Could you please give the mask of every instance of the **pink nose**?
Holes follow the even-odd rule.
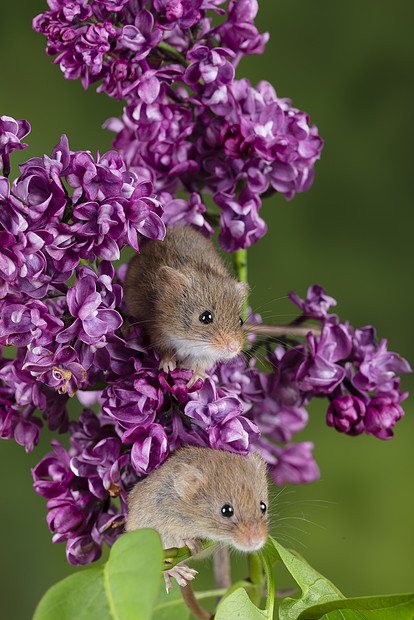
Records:
[[[231,341],[227,343],[227,348],[230,353],[237,353],[239,350],[239,346],[236,342],[232,341]]]

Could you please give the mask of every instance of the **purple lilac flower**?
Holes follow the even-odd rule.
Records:
[[[57,440],[52,440],[54,451],[46,455],[32,471],[35,491],[47,498],[48,516],[47,520],[55,542],[67,542],[66,550],[68,561],[73,564],[85,564],[100,558],[103,541],[110,545],[122,531],[119,526],[124,519],[124,514],[118,510],[110,499],[119,495],[123,512],[126,508],[126,493],[122,479],[123,475],[128,479],[127,467],[129,455],[120,455],[121,442],[114,431],[114,427],[109,425],[106,417],[99,418],[91,411],[86,410],[79,416],[79,422],[71,422],[71,447],[68,452]]]
[[[205,236],[209,238],[213,235],[214,230],[206,220],[204,216],[206,212],[206,207],[201,201],[200,193],[195,192],[191,193],[188,200],[173,198],[168,192],[161,192],[159,198],[163,206],[164,211],[162,218],[167,227],[172,227],[180,225],[190,225],[198,230]]]
[[[311,358],[303,362],[297,370],[295,378],[298,382],[300,389],[305,391],[309,390],[315,393],[330,393],[342,382],[345,376],[345,370],[338,362],[347,358],[351,351],[352,347],[351,339],[345,326],[341,325],[333,325],[325,324],[322,330],[321,337],[317,340],[312,333],[308,334],[308,344],[311,354]]]
[[[184,409],[185,414],[196,422],[202,424],[204,428],[209,429],[226,419],[228,414],[235,412],[235,416],[241,414],[244,408],[241,403],[235,396],[226,396],[220,399],[212,380],[208,378],[204,382],[202,387],[198,392],[193,394],[193,399],[188,402]]]
[[[334,399],[329,405],[327,413],[327,425],[336,428],[339,432],[343,432],[350,435],[360,435],[365,429],[365,421],[366,407],[364,403],[360,398],[347,394]]]
[[[249,247],[266,233],[266,225],[259,214],[262,196],[281,191],[287,200],[310,187],[323,142],[306,114],[278,95],[267,81],[253,87],[246,79],[234,80],[235,67],[244,54],[261,53],[268,38],[253,26],[258,7],[256,0],[230,0],[226,10],[219,8],[223,0],[156,0],[150,5],[139,0],[49,1],[50,10],[34,18],[33,27],[47,36],[47,53],[55,58],[67,79],[81,79],[84,88],[96,82],[99,91],[126,101],[122,119],[111,119],[105,125],[116,132],[115,150],[95,157],[89,151],[71,151],[65,135],[49,155],[28,160],[10,189],[8,181],[0,176],[0,305],[0,343],[17,345],[17,360],[0,360],[0,436],[14,439],[29,451],[39,442],[42,414],[51,429],[70,433],[69,450],[53,440],[53,450],[33,470],[34,488],[47,499],[48,523],[54,542],[65,542],[68,562],[84,565],[99,558],[103,543],[110,545],[120,533],[126,510],[127,488],[162,464],[171,452],[182,445],[198,445],[245,454],[259,447],[276,484],[308,482],[319,477],[310,442],[288,443],[307,423],[306,405],[313,396],[326,395],[330,401],[327,422],[352,435],[364,431],[383,439],[391,438],[394,425],[402,415],[398,373],[411,371],[406,361],[386,349],[386,340],[377,345],[373,328],[355,329],[327,312],[336,302],[318,285],[309,288],[306,301],[291,293],[291,299],[302,311],[295,324],[313,318],[322,324],[321,336],[308,334],[307,347],[300,342],[288,350],[285,344],[266,354],[272,370],[266,374],[240,357],[214,369],[210,377],[188,389],[189,370],[180,368],[168,374],[158,370],[159,358],[139,327],[127,334],[122,329],[124,267],[115,272],[111,263],[127,244],[138,252],[141,237],[163,239],[166,226],[188,224],[212,236],[204,194],[210,194],[220,210],[220,243],[227,252]],[[8,152],[20,147],[29,123],[10,119],[3,126]],[[100,413],[85,408],[76,421],[69,422],[65,405],[76,392],[81,403],[96,404]],[[213,27],[208,11],[224,18]],[[175,197],[179,190],[188,194],[188,200]]]
[[[0,116],[0,155],[8,155],[16,149],[24,149],[28,145],[20,141],[30,132],[31,128],[30,124],[25,120],[16,120],[12,117],[3,115],[4,116]]]
[[[112,333],[121,326],[122,320],[118,312],[114,310],[102,307],[102,298],[96,289],[96,282],[92,276],[87,275],[78,280],[73,288],[68,289],[67,300],[69,312],[75,319],[71,326],[60,332],[56,339],[61,343],[71,342],[75,337],[88,345],[95,345],[104,338],[106,334]]]
[[[373,398],[368,404],[366,412],[365,426],[365,430],[368,434],[372,434],[381,439],[391,439],[393,436],[393,428],[396,422],[401,419],[404,413],[400,405],[392,400],[389,396]]]
[[[257,425],[248,418],[237,414],[237,409],[229,413],[210,429],[209,434],[209,442],[211,447],[215,449],[223,449],[245,455],[251,453],[253,444],[260,438],[260,431]]]
[[[122,437],[122,443],[132,443],[131,452],[131,463],[135,470],[140,474],[146,474],[159,467],[165,460],[169,454],[167,436],[162,426],[154,423],[147,426],[136,426],[125,431]]]
[[[307,292],[307,296],[305,300],[303,300],[294,292],[289,292],[289,297],[290,301],[298,306],[302,311],[303,315],[307,318],[313,318],[321,320],[325,319],[327,317],[327,313],[330,308],[336,305],[336,300],[326,294],[324,288],[317,284],[310,286]],[[330,315],[331,317],[336,315]]]
[[[262,455],[270,465],[269,474],[277,486],[282,486],[287,483],[296,484],[308,483],[317,480],[320,475],[319,469],[313,458],[311,453],[314,447],[313,442],[304,442],[293,444],[288,444],[282,448],[260,439],[259,444]]]
[[[23,347],[28,345],[41,346],[49,344],[63,327],[63,322],[58,318],[50,314],[46,305],[42,302],[38,300],[29,300],[24,304],[18,303],[14,303],[4,300],[1,306],[0,331],[0,340],[1,344]]]
[[[250,246],[263,236],[268,228],[258,213],[261,203],[259,194],[271,191],[281,191],[289,199],[298,191],[304,191],[310,186],[313,176],[312,167],[320,155],[322,144],[315,127],[309,127],[306,115],[291,107],[287,100],[278,99],[270,84],[261,82],[255,90],[246,79],[219,85],[210,86],[207,82],[202,88],[196,82],[197,97],[188,97],[185,92],[180,93],[180,99],[194,106],[193,114],[178,103],[171,103],[163,92],[152,104],[138,103],[126,107],[122,121],[112,119],[105,125],[118,133],[114,143],[130,166],[147,166],[152,172],[151,178],[158,190],[175,191],[180,184],[189,192],[196,190],[196,181],[209,193],[213,194],[215,202],[222,210],[220,217],[221,229],[219,242],[227,252]],[[206,55],[203,62],[210,57],[202,47]],[[241,192],[237,187],[246,184]]]
[[[196,45],[188,52],[186,57],[190,64],[186,69],[183,78],[184,82],[193,87],[201,80],[206,84],[213,83],[217,86],[230,83],[234,77],[234,67],[225,57],[235,58],[235,53],[231,49],[217,47],[211,50],[206,45]]]
[[[157,20],[160,26],[166,29],[170,29],[174,27],[176,23],[183,29],[189,28],[195,25],[201,18],[200,10],[204,0],[154,0],[154,9],[160,14],[160,18]]]
[[[59,346],[55,352],[44,347],[35,347],[28,349],[22,369],[27,370],[35,377],[43,383],[55,389],[61,394],[67,393],[72,397],[86,380],[87,376],[85,370],[79,362],[75,348],[68,346]]]
[[[220,243],[227,252],[248,247],[266,234],[266,225],[258,214],[261,203],[260,194],[278,191],[290,200],[296,192],[306,191],[312,183],[314,162],[320,157],[322,142],[306,114],[292,107],[289,100],[278,98],[270,83],[262,82],[254,89],[247,80],[234,80],[235,67],[243,55],[263,52],[268,35],[260,35],[253,23],[259,6],[255,0],[230,1],[226,11],[218,8],[217,3],[200,0],[158,0],[149,8],[131,2],[97,3],[74,12],[55,7],[34,19],[34,29],[48,36],[48,53],[56,57],[67,79],[81,79],[85,88],[92,82],[99,82],[98,91],[127,100],[123,120],[111,119],[105,126],[117,132],[114,144],[127,165],[138,170],[145,168],[157,191],[176,192],[179,187],[193,196],[195,191],[211,194],[222,210]],[[120,167],[111,167],[112,179],[104,161],[94,162],[90,154],[80,153],[73,156],[73,171],[66,176],[76,199],[82,188],[90,202],[95,202],[98,190],[111,199],[119,181]],[[95,255],[112,260],[117,248],[109,238]],[[224,21],[213,28],[207,10],[224,14]],[[97,213],[91,214],[92,204],[81,215],[96,222]],[[188,222],[193,207],[191,199],[188,204]],[[188,37],[188,28],[197,25],[197,29]],[[102,8],[115,6],[114,12]],[[86,227],[89,235],[93,226]]]
[[[147,425],[151,423],[155,420],[156,412],[163,400],[162,391],[150,383],[152,377],[145,376],[142,372],[142,377],[138,377],[136,383],[127,379],[105,389],[102,394],[102,410],[107,414],[113,418],[126,429],[133,428],[138,425]],[[136,394],[135,384],[140,391],[139,395]]]
[[[245,54],[262,54],[269,37],[269,33],[260,34],[254,25],[254,20],[258,11],[258,4],[257,0],[230,0],[227,10],[228,14],[227,21],[216,29],[215,33],[219,33],[222,44],[225,45],[238,52],[238,56]]]
[[[10,174],[10,169],[9,154],[18,149],[25,149],[28,145],[20,141],[30,132],[31,128],[30,124],[25,120],[16,120],[9,116],[4,115],[0,117],[0,155],[2,159],[3,169],[3,173],[6,178]]]
[[[353,383],[357,389],[364,391],[371,391],[381,387],[384,391],[392,387],[394,378],[396,373],[400,374],[411,372],[411,369],[407,361],[397,354],[387,350],[387,342],[384,338],[375,349],[370,348],[366,353],[359,365],[357,373],[353,378]]]
[[[316,394],[325,394],[329,396],[330,403],[327,413],[327,424],[348,435],[357,435],[365,431],[385,440],[393,436],[392,428],[404,413],[399,403],[408,395],[399,391],[399,378],[395,375],[412,372],[408,362],[397,354],[387,350],[387,342],[384,338],[377,345],[375,329],[370,325],[356,330],[347,323],[341,324],[337,315],[327,314],[327,310],[336,304],[334,299],[326,295],[322,287],[315,285],[308,289],[307,299],[303,300],[294,293],[289,294],[291,301],[300,307],[304,314],[295,322],[300,322],[307,317],[316,319],[322,322],[322,333],[318,339],[311,334],[307,335],[310,354],[298,367],[294,376],[300,389]]]

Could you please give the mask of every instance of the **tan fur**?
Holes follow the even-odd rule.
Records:
[[[248,285],[237,281],[229,275],[224,263],[211,242],[190,227],[177,227],[168,230],[164,241],[148,240],[142,245],[141,252],[130,261],[124,286],[124,294],[130,314],[140,322],[158,351],[166,367],[172,368],[178,363],[203,375],[206,368],[223,359],[230,359],[239,353],[244,343],[244,334],[240,324],[242,306],[248,291]],[[200,322],[199,317],[204,310],[212,311],[214,318],[213,323],[206,325]]]
[[[186,539],[202,539],[219,541],[243,551],[255,550],[261,547],[267,539],[268,529],[268,514],[261,511],[260,502],[268,503],[268,492],[265,463],[258,452],[246,457],[226,451],[187,446],[174,452],[162,466],[136,485],[129,494],[126,531],[149,527],[156,529],[160,534],[164,548],[181,546]],[[233,517],[226,518],[221,515],[221,507],[229,503],[234,509]]]

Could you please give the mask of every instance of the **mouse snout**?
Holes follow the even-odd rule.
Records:
[[[232,341],[228,341],[226,348],[230,353],[236,354],[239,352],[240,348],[239,344],[237,342],[230,340]]]
[[[250,552],[258,550],[265,544],[268,536],[267,523],[254,521],[254,522],[239,523],[237,528],[233,533],[233,543],[236,548],[242,551]]]
[[[229,337],[221,339],[218,343],[221,355],[224,359],[230,359],[237,355],[241,351],[242,347],[242,343],[237,340]]]

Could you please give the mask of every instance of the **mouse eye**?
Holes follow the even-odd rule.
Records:
[[[234,510],[232,506],[228,504],[224,504],[221,508],[220,513],[221,511],[221,515],[225,518],[229,518],[233,516],[234,512]]]
[[[262,501],[260,503],[260,508],[263,514],[265,514],[267,509],[267,508],[266,504]]]
[[[242,326],[244,322],[240,316],[239,321],[240,326]]]
[[[204,310],[199,316],[199,321],[204,324],[209,324],[213,322],[213,314],[211,311],[207,310]]]

